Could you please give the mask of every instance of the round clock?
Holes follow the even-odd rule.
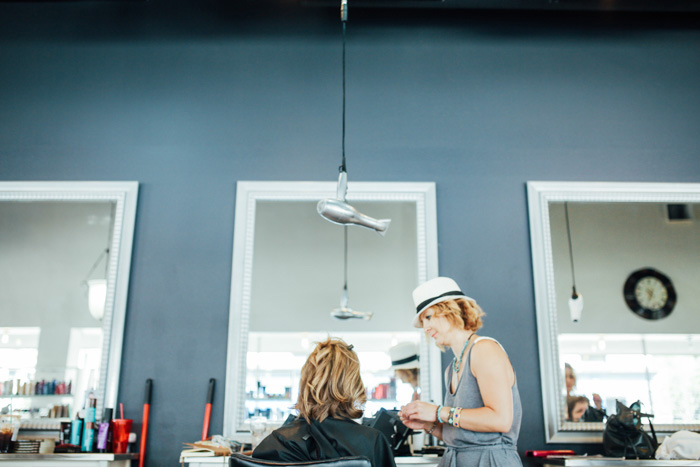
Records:
[[[645,319],[654,320],[663,318],[669,315],[672,311],[676,303],[676,293],[673,285],[670,279],[662,273],[656,270],[649,268],[645,268],[633,272],[627,279],[624,285],[623,292],[626,304],[636,314]]]

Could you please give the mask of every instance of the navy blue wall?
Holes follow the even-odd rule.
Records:
[[[221,433],[236,180],[335,180],[340,159],[341,124],[341,36],[336,10],[241,11],[204,1],[189,5],[155,1],[144,3],[0,4],[0,180],[135,180],[141,182],[119,397],[127,406],[127,415],[140,421],[145,379],[154,379],[148,465],[175,465],[182,443],[200,435],[208,379],[218,381],[211,433]],[[700,21],[661,15],[646,16],[519,14],[464,12],[350,11],[347,56],[347,156],[351,181],[436,181],[440,273],[454,277],[488,312],[484,332],[503,341],[517,371],[525,408],[519,450],[545,448],[525,186],[527,180],[700,182]]]

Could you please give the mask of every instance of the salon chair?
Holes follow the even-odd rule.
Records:
[[[239,453],[234,453],[230,455],[229,467],[253,467],[276,466],[307,466],[330,467],[371,467],[370,461],[364,457],[344,457],[327,460],[314,461],[292,462],[279,462],[253,458]]]

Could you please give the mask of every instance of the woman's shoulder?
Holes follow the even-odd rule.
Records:
[[[474,341],[472,347],[471,352],[477,360],[482,362],[487,361],[509,361],[508,355],[504,348],[496,339],[485,336],[478,336]]]
[[[358,423],[354,420],[342,418],[334,418],[328,417],[321,425],[330,425],[334,429],[344,433],[350,432],[355,436],[362,439],[366,442],[371,441],[375,441],[378,439],[382,439],[384,436],[378,429]]]
[[[479,349],[487,351],[496,351],[499,349],[505,353],[504,347],[494,338],[486,336],[477,336],[473,343],[472,347],[477,351],[476,349]]]
[[[346,418],[337,418],[329,417],[321,423],[333,425],[341,429],[348,430],[352,430],[365,433],[380,433],[379,431],[369,426],[361,424],[354,420]]]
[[[278,428],[273,431],[283,437],[287,438],[292,436],[301,432],[307,432],[309,428],[309,425],[306,420],[302,417],[298,417],[291,421],[287,422]]]

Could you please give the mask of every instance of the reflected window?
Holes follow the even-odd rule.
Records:
[[[65,375],[66,380],[73,382],[74,393],[79,396],[84,394],[88,390],[97,388],[101,360],[102,348],[102,328],[81,328],[70,328]],[[82,401],[78,401],[82,405]]]
[[[695,423],[700,417],[700,345],[700,335],[676,334],[561,334],[559,338],[562,372],[563,376],[565,362],[575,370],[576,379],[571,394],[585,396],[593,403],[594,394],[599,394],[604,409],[610,414],[616,413],[616,399],[628,406],[638,400],[642,403],[642,412],[654,414],[654,424],[680,424]]]
[[[328,339],[328,333],[308,333],[304,332],[288,333],[264,332],[250,332],[247,359],[246,396],[246,418],[259,415],[281,424],[289,415],[298,413],[293,409],[298,397],[301,369],[316,343]],[[331,337],[341,338],[346,342],[353,345],[360,361],[361,376],[367,390],[367,400],[364,417],[370,417],[382,408],[389,409],[399,408],[410,401],[414,393],[413,386],[396,377],[388,351],[390,347],[398,341],[410,341],[419,344],[420,334],[415,332],[373,332],[370,336],[366,333],[352,332],[340,333],[334,332]]]
[[[40,331],[40,327],[7,327],[0,330],[0,361],[3,362],[0,368],[0,395],[5,396],[27,394],[28,390],[26,386],[34,379],[36,369]],[[2,406],[6,405],[7,401],[3,401]]]

